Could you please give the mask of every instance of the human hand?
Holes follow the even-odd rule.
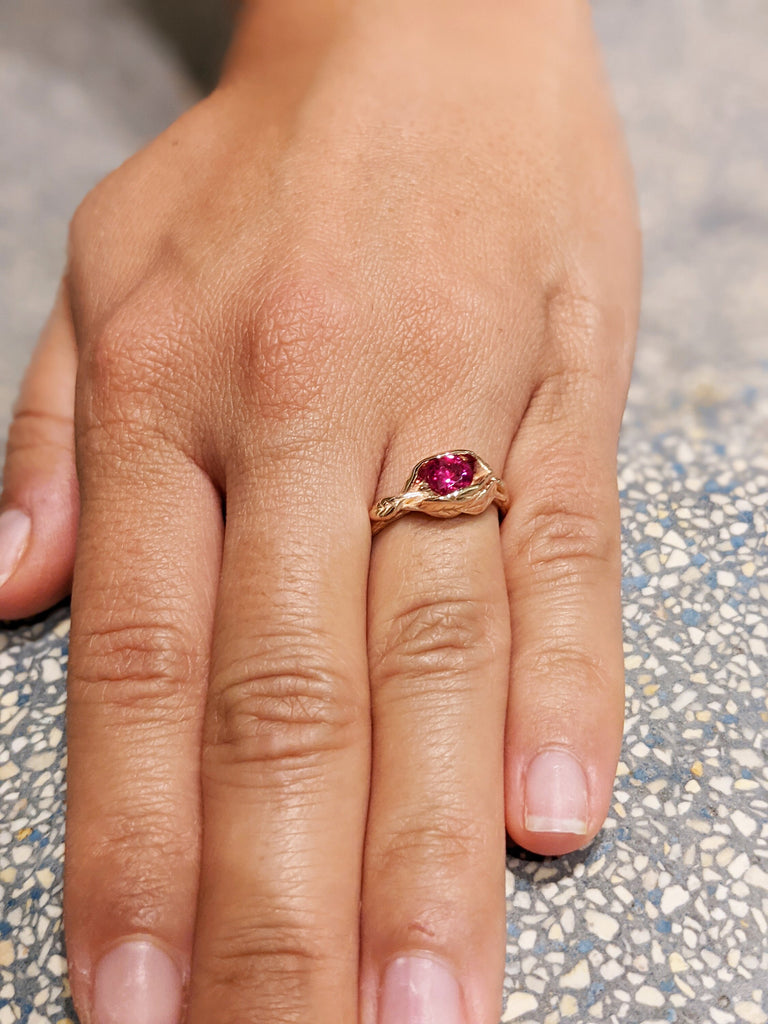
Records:
[[[552,1],[486,12],[393,3],[297,19],[289,6],[262,5],[244,29],[221,88],[95,190],[74,218],[67,280],[26,383],[9,444],[3,507],[13,510],[10,529],[23,539],[23,509],[33,516],[29,544],[0,594],[0,616],[31,612],[66,591],[73,558],[76,496],[70,441],[75,363],[79,362],[75,433],[82,506],[72,611],[66,921],[74,997],[84,1020],[159,1024],[177,1019],[185,986],[189,1020],[357,1020],[369,1022],[424,1019],[419,999],[443,1022],[497,1020],[504,951],[503,829],[528,849],[559,854],[590,841],[606,815],[620,738],[622,689],[615,447],[629,375],[637,309],[638,251],[630,177],[583,5]],[[495,512],[443,522],[412,514],[371,540],[367,511],[377,497],[396,493],[418,458],[453,447],[477,450],[507,482],[514,502],[499,531]],[[588,796],[554,799],[570,753],[583,772]]]

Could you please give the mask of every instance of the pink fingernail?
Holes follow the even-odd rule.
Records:
[[[528,768],[525,787],[525,826],[528,831],[540,833],[544,832],[583,835],[587,833],[587,782],[579,762],[566,750],[548,749],[537,755]]]
[[[181,1015],[183,986],[181,976],[174,962],[162,949],[149,941],[126,941],[112,949],[100,960],[95,973],[93,999],[93,1024],[178,1024]]]
[[[460,987],[453,973],[443,963],[426,956],[411,955],[399,957],[390,962],[386,970],[380,994],[379,1024],[464,1024]]]
[[[31,520],[27,514],[17,509],[7,509],[0,514],[0,587],[11,577],[27,546],[31,528]]]

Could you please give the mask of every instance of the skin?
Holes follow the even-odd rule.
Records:
[[[188,1021],[375,1021],[385,965],[415,951],[446,965],[458,981],[465,1020],[491,1024],[498,1020],[504,957],[504,832],[530,851],[559,855],[590,842],[607,814],[621,737],[623,702],[616,443],[629,380],[638,309],[640,249],[631,175],[584,3],[575,0],[331,2],[270,0],[246,10],[220,87],[91,192],[74,217],[65,281],[23,386],[10,435],[1,508],[25,510],[33,521],[28,547],[0,592],[0,619],[47,608],[73,585],[68,718],[69,768],[65,915],[73,994],[84,1021],[96,1021],[94,977],[100,959],[127,937],[140,937],[166,950],[185,979]],[[495,510],[447,522],[410,514],[371,540],[367,511],[378,497],[398,493],[416,460],[452,448],[474,449],[506,480],[514,503],[500,526]],[[541,750],[572,753],[589,783],[586,833],[528,831],[523,803],[529,765]]]

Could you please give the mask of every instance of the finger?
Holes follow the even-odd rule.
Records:
[[[66,293],[62,285],[50,318],[42,333],[20,391],[8,437],[0,509],[0,619],[14,619],[38,613],[67,595],[71,584],[78,510],[78,491],[75,471],[73,420],[77,359],[73,329]]]
[[[228,472],[227,521],[203,759],[204,841],[197,934],[189,1022],[310,1021],[320,1024],[356,1019],[360,874],[369,777],[370,734],[365,636],[365,601],[370,531],[360,482],[367,474],[350,453],[314,443],[303,457],[281,455],[271,460],[261,449],[257,461]]]
[[[538,389],[512,445],[506,475],[514,503],[501,528],[512,620],[512,658],[506,746],[506,796],[508,832],[521,846],[536,852],[556,855],[580,847],[594,837],[607,814],[621,741],[624,697],[621,631],[619,511],[616,478],[616,449],[620,418],[619,387],[614,398],[605,382],[611,377],[583,372],[553,377]]]
[[[372,782],[364,866],[361,975],[362,1020],[367,1024],[412,1024],[438,1020],[446,1024],[495,1024],[500,1015],[505,947],[503,757],[504,724],[509,670],[509,611],[502,564],[497,510],[492,508],[478,516],[439,521],[414,513],[386,528],[374,541],[371,562],[369,646],[373,733]],[[409,455],[399,446],[401,478],[406,476]]]
[[[92,425],[81,433],[79,454],[83,504],[72,607],[68,718],[69,765],[65,916],[73,995],[82,1018],[94,1024],[175,1024],[179,1019],[192,948],[200,846],[199,772],[200,738],[219,555],[221,516],[217,495],[202,472],[161,437],[139,437],[130,430],[118,440],[116,427]]]

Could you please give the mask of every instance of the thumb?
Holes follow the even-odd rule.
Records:
[[[79,502],[75,467],[73,418],[77,355],[72,320],[65,288],[61,287],[52,313],[42,333],[23,382],[9,432],[0,505],[0,619],[15,619],[39,613],[67,595],[71,585]]]

